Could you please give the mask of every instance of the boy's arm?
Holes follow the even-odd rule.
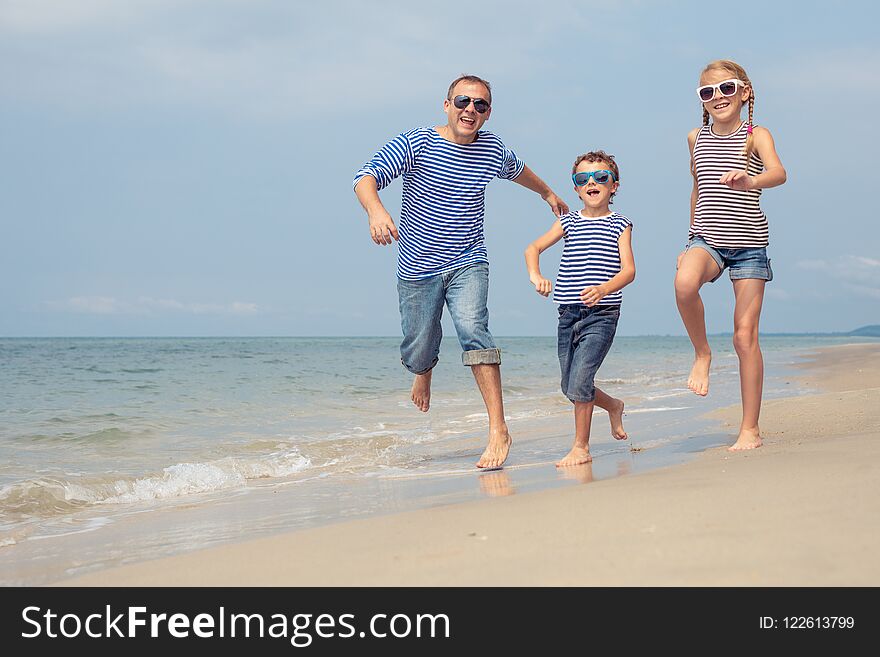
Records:
[[[539,261],[539,257],[542,252],[559,241],[565,235],[560,221],[558,218],[549,230],[543,235],[531,243],[525,250],[525,260],[530,280],[535,286],[536,291],[543,296],[549,296],[552,289],[552,282],[544,277],[540,272]]]
[[[537,193],[546,201],[553,211],[554,215],[558,217],[568,213],[569,208],[565,202],[554,193],[546,183],[542,180],[525,164],[519,176],[513,179],[513,181]]]
[[[362,206],[368,215],[371,238],[377,245],[387,245],[399,239],[398,231],[390,215],[384,207],[378,194],[378,187],[376,179],[370,175],[364,175],[357,183],[354,190]]]
[[[581,291],[580,297],[583,303],[588,306],[594,306],[604,297],[620,290],[635,279],[636,271],[631,242],[632,227],[628,226],[620,235],[618,243],[621,266],[621,271],[605,283],[597,286],[590,286]]]

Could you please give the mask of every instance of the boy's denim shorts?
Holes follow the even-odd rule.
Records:
[[[713,282],[721,276],[725,268],[729,268],[729,276],[731,280],[744,279],[759,279],[769,282],[773,280],[773,275],[766,247],[754,248],[720,248],[712,247],[699,236],[690,238],[687,248],[702,248],[710,254],[717,264],[720,270],[717,276],[709,282]]]
[[[409,280],[398,279],[399,304],[403,337],[400,349],[402,364],[413,374],[424,374],[438,363],[442,332],[441,320],[444,304],[448,307],[462,350],[462,363],[467,366],[483,364],[500,364],[502,355],[488,329],[488,301],[489,268],[487,262],[477,262],[454,270],[423,279]]]
[[[620,313],[620,305],[600,305],[589,307],[582,304],[564,304],[559,306],[558,341],[558,353],[561,370],[561,386],[563,394],[573,402],[592,402],[595,397],[594,379],[597,371],[604,360],[611,346],[615,335]]]

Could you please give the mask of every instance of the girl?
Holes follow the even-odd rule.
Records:
[[[763,388],[763,360],[758,341],[758,326],[766,282],[773,278],[766,250],[769,236],[767,219],[759,206],[760,190],[784,184],[786,173],[776,152],[772,136],[767,129],[753,125],[754,89],[744,69],[734,61],[720,60],[711,63],[702,72],[697,94],[702,106],[703,126],[690,132],[688,136],[694,185],[691,197],[691,214],[687,248],[678,258],[675,288],[678,308],[695,351],[695,359],[688,381],[688,388],[702,397],[708,393],[711,352],[706,336],[704,309],[699,293],[702,284],[717,280],[725,268],[729,268],[735,298],[733,343],[738,356],[743,414],[738,437],[729,450],[760,448],[762,442],[758,424]],[[747,122],[740,119],[744,104],[749,107]]]

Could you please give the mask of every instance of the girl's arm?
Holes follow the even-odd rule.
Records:
[[[696,205],[698,197],[698,190],[697,179],[694,164],[693,155],[696,139],[700,129],[693,129],[687,136],[690,155],[690,166],[693,179],[693,186],[691,195],[690,212],[690,225],[693,225],[695,214]]]
[[[539,257],[541,253],[551,246],[555,244],[565,235],[560,221],[558,218],[546,233],[531,243],[525,250],[525,260],[530,280],[535,286],[536,291],[543,296],[549,296],[552,289],[552,283],[549,279],[544,278],[540,271],[539,262]]]
[[[781,185],[786,182],[787,176],[786,172],[775,149],[775,144],[771,134],[766,128],[756,126],[753,130],[753,135],[755,150],[764,164],[765,170],[756,176],[750,176],[744,171],[731,171],[724,174],[718,181],[733,189],[741,190],[762,189],[770,188]]]
[[[693,180],[693,184],[690,201],[690,211],[689,222],[692,227],[695,217],[695,211],[698,198],[698,187],[696,175],[694,167],[693,154],[696,139],[699,129],[694,129],[687,136],[690,153],[690,164]],[[687,249],[685,248],[677,257],[676,271],[679,267],[681,261]]]
[[[620,290],[635,279],[636,271],[631,242],[632,227],[628,226],[621,234],[619,238],[619,253],[621,265],[621,271],[605,283],[597,286],[590,286],[581,291],[580,296],[583,303],[588,306],[595,306],[603,297]]]

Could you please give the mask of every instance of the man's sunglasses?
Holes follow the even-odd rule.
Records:
[[[722,96],[729,97],[735,95],[737,91],[737,84],[743,87],[747,86],[746,83],[738,79],[729,79],[714,85],[704,85],[696,89],[699,98],[703,102],[710,102],[715,96],[716,88]]]
[[[598,170],[594,171],[578,172],[572,175],[572,179],[575,185],[579,187],[587,184],[591,177],[598,184],[607,184],[610,182],[615,182],[616,180],[613,172],[609,170]]]
[[[453,98],[452,101],[455,107],[459,109],[466,109],[470,103],[473,102],[474,108],[478,113],[483,114],[487,112],[490,108],[490,104],[487,100],[480,98],[473,99],[465,95],[458,95]]]

